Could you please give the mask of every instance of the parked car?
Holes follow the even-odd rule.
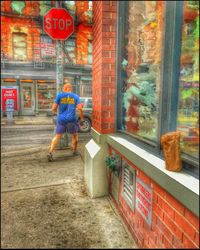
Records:
[[[90,97],[80,97],[81,104],[82,102],[83,104],[84,120],[84,124],[81,128],[80,126],[80,132],[90,132],[92,124],[92,98]],[[80,120],[79,114],[78,110],[77,112],[78,120]]]

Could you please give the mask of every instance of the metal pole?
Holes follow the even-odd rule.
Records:
[[[56,94],[62,92],[63,80],[63,64],[62,47],[62,42],[61,40],[57,40],[56,43]],[[67,133],[64,133],[64,134],[59,143],[57,146],[57,149],[63,149],[69,147],[68,142],[69,141]],[[57,8],[61,7],[61,1],[56,1],[56,6]],[[55,133],[55,128],[54,130],[54,135]]]
[[[60,92],[62,92],[63,78],[63,65],[62,48],[62,42],[61,40],[57,40],[56,43],[56,50],[57,54],[56,63],[56,85],[57,95]]]

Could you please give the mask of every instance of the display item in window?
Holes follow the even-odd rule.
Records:
[[[182,164],[180,152],[180,139],[181,133],[177,131],[175,132],[170,132],[165,134],[161,136],[161,144],[163,148],[163,151],[167,170],[177,172],[181,170],[182,168]]]

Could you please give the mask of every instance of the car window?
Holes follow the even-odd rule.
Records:
[[[85,99],[80,98],[80,103],[83,103],[83,107],[87,106],[86,105]]]
[[[88,103],[87,108],[92,108],[92,99],[88,99]]]

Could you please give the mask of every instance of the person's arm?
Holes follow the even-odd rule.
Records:
[[[57,111],[59,105],[60,99],[59,93],[56,97],[52,106],[52,112],[54,115],[58,112]]]
[[[53,103],[52,108],[52,113],[55,114],[57,113],[58,105],[57,103]]]
[[[83,122],[84,116],[83,109],[82,108],[82,104],[78,104],[77,107],[77,108],[79,112],[81,122],[82,120]]]

